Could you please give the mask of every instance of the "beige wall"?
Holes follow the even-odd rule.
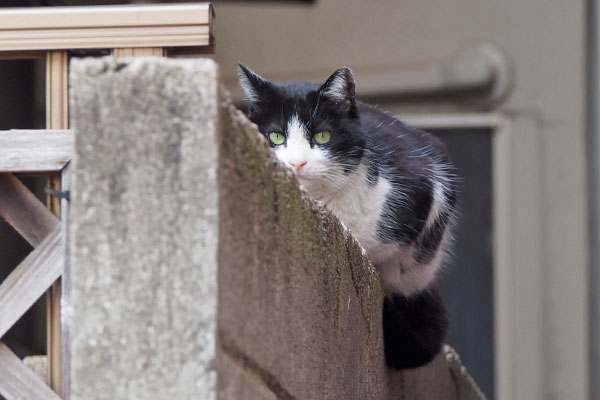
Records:
[[[588,397],[587,292],[587,262],[585,160],[585,3],[581,1],[548,0],[544,1],[516,0],[476,2],[461,0],[438,2],[418,0],[396,1],[318,0],[315,5],[263,3],[259,6],[236,3],[216,5],[217,58],[225,82],[234,82],[237,62],[242,62],[269,78],[289,78],[309,72],[322,73],[323,79],[338,66],[347,65],[355,70],[360,93],[360,74],[381,67],[399,67],[450,58],[465,46],[486,42],[500,46],[513,62],[516,80],[514,90],[506,102],[491,111],[499,111],[509,122],[509,131],[503,140],[505,150],[495,153],[504,160],[494,165],[505,169],[495,173],[505,177],[503,185],[504,207],[496,222],[505,227],[504,268],[510,268],[512,280],[508,292],[513,300],[506,312],[507,326],[498,328],[507,335],[511,353],[506,358],[504,382],[500,392],[503,399],[584,399]],[[385,106],[396,112],[431,111],[482,111],[484,106],[460,106],[450,99],[442,103],[418,105],[391,102]]]

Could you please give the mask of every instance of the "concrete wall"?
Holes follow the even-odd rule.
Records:
[[[382,290],[377,274],[356,241],[326,209],[312,201],[298,186],[294,177],[277,162],[264,139],[242,114],[217,95],[216,65],[206,60],[139,59],[128,63],[108,58],[73,62],[71,75],[72,121],[76,139],[72,209],[72,270],[66,276],[73,291],[65,307],[65,323],[70,324],[70,390],[72,399],[104,398],[153,399],[375,399],[481,399],[481,395],[450,348],[444,350],[429,366],[406,372],[393,372],[385,368],[382,345]]]
[[[404,1],[319,0],[311,5],[285,4],[217,4],[216,32],[218,43],[215,59],[221,64],[224,80],[235,86],[235,65],[240,61],[269,78],[288,79],[309,74],[326,77],[337,67],[347,65],[355,70],[359,97],[361,74],[394,69],[401,73],[404,66],[416,66],[433,61],[449,59],[466,46],[483,42],[496,44],[508,55],[515,72],[514,90],[504,103],[493,105],[465,103],[454,97],[388,99],[377,99],[380,107],[398,114],[415,113],[423,114],[493,112],[505,119],[505,137],[494,142],[494,146],[505,146],[505,150],[495,152],[494,157],[503,159],[495,171],[502,180],[494,182],[494,190],[500,192],[493,206],[507,206],[495,214],[495,225],[502,224],[506,240],[495,244],[495,251],[503,260],[511,279],[502,289],[509,301],[498,302],[496,312],[502,315],[496,322],[497,367],[506,372],[497,383],[499,399],[588,399],[588,267],[585,151],[586,39],[586,2],[582,0],[514,0],[477,2],[462,0],[439,2],[414,0]]]
[[[215,64],[207,60],[182,62],[159,60],[152,62],[134,61],[130,65],[111,59],[73,62],[70,76],[71,94],[71,124],[76,136],[73,180],[71,270],[65,272],[66,302],[63,313],[71,337],[66,345],[70,352],[70,391],[72,399],[215,399],[216,368],[213,362],[216,356],[217,273],[218,205],[216,172],[217,162],[217,73]]]

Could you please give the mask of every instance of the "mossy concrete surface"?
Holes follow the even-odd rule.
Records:
[[[377,273],[350,232],[322,205],[310,199],[287,169],[280,165],[255,126],[218,91],[216,64],[206,60],[168,60],[156,58],[121,61],[108,58],[74,62],[72,72],[72,122],[77,136],[72,210],[73,232],[72,246],[71,301],[65,322],[71,326],[71,398],[274,400],[353,399],[481,399],[480,394],[451,349],[447,348],[430,365],[413,371],[396,372],[386,369],[383,353],[382,318],[383,291]]]
[[[385,387],[382,359],[381,312],[383,293],[376,274],[354,239],[326,209],[310,200],[307,194],[299,188],[294,177],[275,160],[265,140],[241,113],[226,103],[222,105],[222,124],[220,141],[219,188],[220,207],[219,218],[219,340],[226,354],[249,365],[275,393],[285,398],[304,399],[323,398],[381,398]]]
[[[382,316],[383,291],[377,273],[353,236],[323,205],[312,200],[298,184],[293,174],[279,163],[264,138],[244,115],[229,104],[224,93],[221,108],[221,134],[219,138],[219,311],[218,315],[219,341],[224,354],[257,379],[250,386],[261,385],[270,392],[269,396],[236,398],[269,398],[306,400],[313,399],[481,399],[482,395],[467,374],[453,350],[448,347],[428,366],[405,372],[394,372],[386,368],[383,353]],[[232,379],[223,379],[219,388],[225,394]]]

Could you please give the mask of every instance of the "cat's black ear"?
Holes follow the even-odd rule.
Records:
[[[255,106],[260,102],[266,92],[272,88],[272,84],[252,71],[248,68],[241,64],[239,64],[238,76],[239,78],[239,83],[248,101],[249,107]]]
[[[352,72],[348,67],[343,67],[334,72],[322,86],[319,90],[323,97],[341,107],[346,112],[352,114],[356,114],[355,91],[354,77]]]

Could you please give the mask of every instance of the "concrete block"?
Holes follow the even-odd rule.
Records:
[[[255,373],[249,365],[252,362],[242,359],[234,359],[227,354],[221,353],[219,361],[219,399],[233,399],[256,400],[276,400],[280,399],[271,389],[264,384],[262,378]]]
[[[69,315],[71,319],[71,399],[215,399],[216,373],[216,350],[218,202],[217,193],[217,65],[209,60],[138,59],[126,62],[105,58],[73,61],[71,65],[71,123],[76,135],[72,211],[72,295]]]
[[[48,361],[48,357],[44,355],[37,355],[35,356],[28,356],[23,359],[23,363],[39,377],[42,381],[46,381],[47,379]]]

